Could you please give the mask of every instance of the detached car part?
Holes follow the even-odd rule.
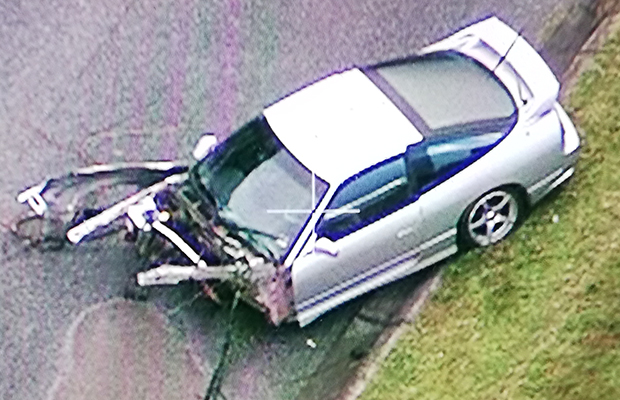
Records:
[[[180,178],[188,169],[186,164],[170,162],[144,162],[142,163],[122,163],[106,165],[96,165],[80,169],[60,178],[47,179],[38,184],[23,191],[17,195],[17,201],[30,206],[30,211],[21,217],[13,226],[13,231],[21,238],[36,243],[49,239],[60,243],[67,240],[75,244],[83,240],[99,237],[119,228],[115,223],[125,215],[128,206],[172,183]]]

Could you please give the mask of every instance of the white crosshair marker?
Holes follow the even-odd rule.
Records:
[[[311,207],[308,209],[268,209],[266,213],[279,214],[304,214],[309,215],[315,212],[316,202],[316,176],[315,172],[311,170]],[[356,208],[346,209],[331,209],[327,208],[319,214],[329,214],[333,215],[344,214],[356,214],[360,212],[360,210]],[[313,227],[313,236],[316,241],[316,224]],[[312,252],[315,253],[315,248],[316,247],[312,246]],[[314,137],[317,141],[318,139],[315,132]]]

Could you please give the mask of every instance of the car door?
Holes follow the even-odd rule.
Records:
[[[414,200],[415,196],[409,184],[404,155],[400,155],[367,170],[344,182],[335,192],[317,225],[312,238],[292,266],[292,278],[298,319],[302,327],[326,311],[350,299],[388,282],[406,275],[406,266],[416,263],[417,253],[409,251],[418,245],[420,210]]]

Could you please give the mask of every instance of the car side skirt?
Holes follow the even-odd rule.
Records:
[[[566,181],[573,175],[575,170],[574,166],[570,166],[558,169],[547,176],[528,188],[527,190],[531,203],[533,204],[539,201],[555,188],[557,187]]]

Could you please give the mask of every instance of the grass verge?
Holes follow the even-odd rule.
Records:
[[[438,291],[417,320],[403,336],[363,395],[362,400],[387,399],[571,399],[620,400],[620,35],[616,32],[595,57],[593,66],[580,77],[567,106],[575,121],[586,132],[587,138],[575,177],[564,189],[539,205],[520,229],[506,241],[491,249],[471,251],[446,267],[443,287]]]

